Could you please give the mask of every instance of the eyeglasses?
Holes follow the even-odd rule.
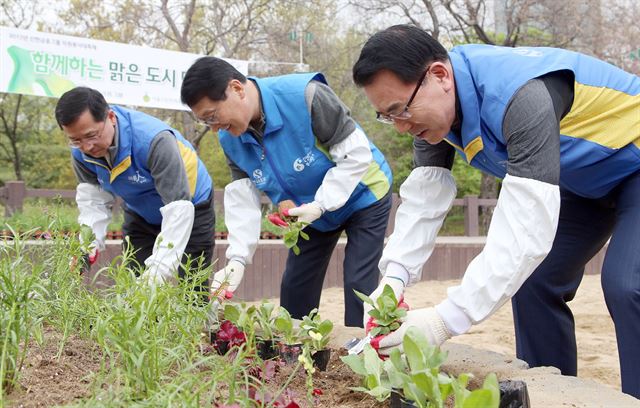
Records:
[[[80,148],[84,144],[88,142],[93,143],[101,137],[104,131],[107,120],[107,116],[106,115],[103,121],[103,125],[100,130],[95,132],[89,136],[81,139],[69,139],[68,143],[69,147],[76,148]]]
[[[216,117],[217,111],[216,109],[214,112],[209,115],[205,118],[198,118],[194,113],[193,117],[196,122],[207,126],[212,126],[221,123],[219,119]]]
[[[376,112],[376,118],[379,122],[387,124],[394,124],[396,120],[406,120],[412,117],[412,115],[409,111],[410,106],[422,85],[424,84],[427,74],[430,68],[428,65],[418,81],[416,86],[410,98],[401,112],[397,113],[391,113],[387,114]]]

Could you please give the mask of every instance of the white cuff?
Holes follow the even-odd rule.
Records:
[[[560,209],[560,195],[558,186],[531,179],[507,175],[503,181],[501,190],[488,232],[485,246],[482,251],[469,265],[459,286],[449,288],[447,297],[475,323],[480,322],[489,316],[516,293],[521,286],[546,257],[551,249],[556,233]]]
[[[228,230],[228,237],[229,245],[226,252],[226,258],[229,260],[235,260],[245,265],[250,264],[257,246],[260,234],[262,211],[261,213],[260,194],[258,190],[248,178],[244,178],[232,182],[225,187],[224,202],[225,223]]]
[[[446,299],[435,307],[436,310],[441,317],[447,328],[452,335],[460,335],[466,333],[472,325],[471,321],[462,309],[461,309],[448,299]]]
[[[402,201],[396,213],[394,232],[389,238],[379,263],[379,269],[386,272],[392,262],[399,264],[410,274],[409,284],[414,284],[420,280],[423,266],[433,251],[436,237],[456,195],[456,185],[449,169],[438,167],[418,167],[412,171],[400,188],[400,196]]]
[[[334,211],[340,208],[347,202],[351,195],[367,172],[371,163],[373,158],[369,141],[364,133],[360,128],[356,128],[348,137],[341,142],[330,147],[329,152],[336,166],[329,169],[325,175],[322,183],[316,192],[314,199],[324,211]]]
[[[408,272],[401,264],[394,262],[389,262],[387,266],[386,270],[384,274],[383,273],[384,277],[388,277],[400,279],[404,284],[405,287],[409,285],[410,277]]]
[[[76,189],[76,200],[79,212],[78,223],[90,227],[95,236],[96,247],[100,250],[104,250],[104,244],[107,228],[112,216],[112,207],[114,203],[114,196],[110,193],[104,190],[98,185],[87,183],[79,183]]]
[[[175,272],[180,265],[183,254],[191,235],[195,214],[194,204],[191,201],[184,200],[174,201],[160,208],[162,219],[161,230],[155,242],[152,255],[144,261],[151,275],[161,275],[167,280],[174,280],[177,275]]]

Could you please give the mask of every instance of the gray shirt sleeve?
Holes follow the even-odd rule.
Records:
[[[231,173],[231,177],[233,181],[239,180],[241,179],[248,178],[248,175],[237,165],[232,161],[226,153],[225,154],[226,160],[229,167]]]
[[[154,137],[151,143],[147,160],[147,165],[153,178],[156,189],[165,205],[177,200],[191,200],[189,184],[183,160],[179,150],[175,136],[170,131],[163,131]]]
[[[550,93],[542,80],[534,79],[529,81],[513,96],[506,109],[503,121],[503,133],[507,146],[508,157],[507,172],[514,176],[533,179],[555,185],[559,185],[560,169],[560,149],[559,122]]]
[[[356,123],[350,115],[350,111],[328,85],[317,81],[311,81],[307,86],[305,90],[305,99],[310,110],[313,132],[318,141],[327,148],[345,140],[356,128]]]
[[[98,179],[96,174],[91,171],[86,167],[77,159],[72,155],[72,166],[78,183],[87,183],[97,185],[99,185]]]
[[[430,166],[447,168],[451,171],[455,156],[455,148],[445,141],[444,140],[437,144],[433,145],[421,139],[414,138],[413,144],[414,150],[414,158],[413,156],[414,167]]]

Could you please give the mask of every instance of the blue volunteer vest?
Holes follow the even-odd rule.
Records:
[[[464,45],[453,48],[449,54],[454,72],[456,87],[463,115],[461,138],[450,132],[446,139],[469,164],[502,179],[506,174],[507,152],[502,127],[505,110],[513,95],[529,80],[554,71],[571,70],[575,76],[574,100],[571,110],[560,123],[560,186],[588,199],[602,197],[626,177],[640,169],[640,79],[612,65],[582,54],[554,48],[515,48],[481,45]]]
[[[147,160],[150,146],[153,139],[157,134],[163,131],[169,131],[176,137],[189,182],[190,191],[193,203],[197,204],[206,200],[210,195],[212,188],[212,181],[204,165],[189,142],[177,131],[158,119],[144,113],[115,106],[110,107],[116,113],[119,136],[117,156],[112,169],[108,167],[105,161],[85,155],[77,148],[72,149],[72,155],[91,171],[96,174],[99,182],[103,189],[121,197],[127,207],[142,217],[149,223],[155,225],[161,225],[163,219],[159,209],[164,206],[160,196],[156,190],[154,181],[147,166]]]
[[[265,120],[263,147],[247,132],[237,137],[224,130],[218,132],[221,145],[227,156],[248,175],[256,187],[267,194],[275,205],[284,200],[291,200],[298,205],[311,202],[327,171],[336,165],[332,160],[328,150],[318,143],[313,133],[310,114],[306,103],[304,94],[306,87],[312,79],[326,83],[322,73],[296,74],[260,79],[251,78],[259,88]],[[390,188],[392,181],[391,171],[382,153],[370,142],[373,159],[368,171],[356,188],[345,205],[336,211],[326,211],[323,216],[313,223],[313,227],[321,231],[330,231],[338,228],[356,211],[368,207],[386,195]]]

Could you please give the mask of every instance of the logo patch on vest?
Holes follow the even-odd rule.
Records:
[[[528,57],[539,57],[543,55],[542,51],[525,48],[514,48],[513,52],[520,55]]]
[[[299,172],[303,171],[306,167],[311,165],[316,159],[314,154],[313,151],[309,151],[304,157],[295,159],[293,163],[293,167],[295,171]]]
[[[262,184],[266,182],[266,180],[263,174],[261,169],[256,169],[253,171],[253,175],[254,183],[257,184]]]
[[[144,176],[139,173],[139,171],[136,171],[136,173],[137,174],[128,176],[127,179],[128,180],[131,182],[138,184],[144,184],[148,182],[148,179]]]

